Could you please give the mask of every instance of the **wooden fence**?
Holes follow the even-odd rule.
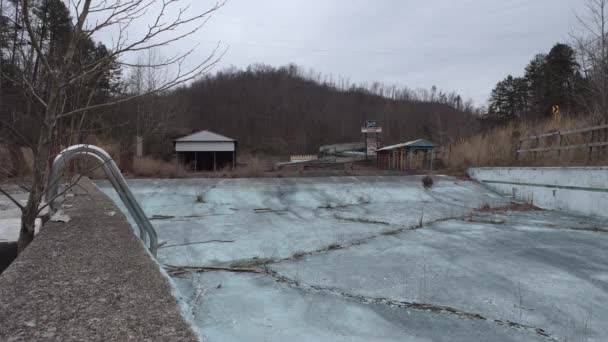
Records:
[[[566,150],[583,149],[587,149],[587,162],[591,161],[593,150],[598,148],[605,149],[608,144],[608,124],[565,131],[557,131],[539,135],[521,138],[516,149],[516,160],[523,154],[528,153],[532,153],[536,161],[538,153],[557,152],[557,156],[558,162],[561,158],[561,152]],[[579,140],[574,142],[571,140]],[[580,141],[586,141],[583,143]]]

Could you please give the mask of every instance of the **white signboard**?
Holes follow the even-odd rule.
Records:
[[[362,133],[380,133],[382,132],[382,128],[380,127],[362,127],[361,130]]]

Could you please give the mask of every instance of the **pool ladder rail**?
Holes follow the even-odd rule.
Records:
[[[56,211],[55,203],[49,203],[54,200],[58,193],[60,178],[67,164],[71,161],[79,157],[91,157],[102,163],[101,167],[132,217],[135,221],[139,229],[139,237],[148,248],[151,254],[156,258],[158,245],[158,239],[156,231],[149,221],[147,217],[132,193],[129,187],[116,164],[108,153],[104,150],[96,146],[87,144],[80,144],[71,146],[61,151],[55,158],[51,167],[49,178],[48,189],[46,196],[46,200],[52,211]],[[148,235],[150,240],[147,245]]]

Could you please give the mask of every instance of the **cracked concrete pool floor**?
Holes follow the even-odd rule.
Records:
[[[608,331],[605,319],[608,315],[608,224],[604,221],[549,211],[508,211],[510,201],[472,182],[438,176],[432,189],[423,190],[419,176],[401,177],[356,177],[198,180],[130,180],[129,184],[156,228],[164,245],[159,249],[158,259],[161,264],[176,266],[173,279],[189,317],[205,341],[605,341]],[[106,182],[98,182],[99,186],[117,202],[117,196]],[[476,210],[486,206],[504,208],[499,210]]]

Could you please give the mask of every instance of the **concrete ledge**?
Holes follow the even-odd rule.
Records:
[[[176,300],[171,293],[171,286],[132,229],[124,216],[111,200],[87,179],[81,182],[82,187],[75,190],[76,195],[65,202],[73,207],[64,210],[72,218],[68,223],[50,222],[44,227],[33,242],[0,277],[0,341],[197,341],[197,337],[182,317]]]
[[[539,207],[586,215],[601,217],[608,217],[606,206],[608,202],[608,167],[500,167],[496,168],[473,168],[466,171],[473,178],[482,182],[494,190],[504,194],[511,195],[517,199],[532,202]]]

